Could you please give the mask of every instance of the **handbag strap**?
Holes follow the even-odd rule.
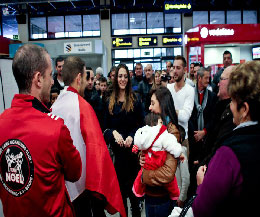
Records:
[[[193,202],[197,196],[198,195],[195,195],[193,196],[187,201],[180,214],[179,217],[185,217],[185,216],[187,213],[190,207],[192,206]]]
[[[150,147],[147,149],[147,152],[153,152],[152,149],[153,146],[156,141],[163,132],[167,130],[167,127],[164,125],[162,125],[160,129],[158,134],[156,136]]]

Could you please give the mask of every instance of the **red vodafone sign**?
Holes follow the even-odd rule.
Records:
[[[216,43],[239,42],[260,42],[260,24],[210,24],[208,25],[199,25],[191,29],[186,32],[187,38],[187,45],[189,46],[194,44],[203,43]]]

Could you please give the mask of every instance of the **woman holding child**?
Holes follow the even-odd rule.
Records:
[[[163,186],[173,181],[175,176],[175,172],[177,167],[177,161],[172,155],[168,153],[166,160],[164,165],[158,169],[154,170],[147,170],[143,169],[142,177],[143,179],[143,183],[146,184],[145,204],[146,212],[146,216],[149,217],[157,216],[161,217],[165,217],[169,215],[174,206],[176,201],[171,200],[169,192]],[[175,109],[173,100],[170,91],[165,87],[159,87],[158,89],[152,90],[151,104],[149,108],[152,113],[160,114],[164,125],[167,126],[168,133],[174,134],[178,141],[181,142],[181,136],[180,134],[177,116]],[[141,164],[144,165],[145,159],[141,156]]]

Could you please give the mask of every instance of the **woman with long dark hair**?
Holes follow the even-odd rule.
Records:
[[[175,173],[177,166],[177,160],[171,155],[167,153],[167,158],[164,166],[156,170],[147,170],[143,169],[143,183],[147,185],[146,190],[145,200],[146,216],[149,217],[167,217],[171,212],[174,206],[176,201],[171,200],[168,191],[162,186],[171,182],[174,178]],[[179,142],[181,142],[181,137],[180,132],[181,126],[178,125],[178,120],[173,101],[172,96],[169,90],[165,87],[161,86],[151,92],[152,95],[151,100],[150,111],[158,114],[162,117],[163,123],[167,128],[168,132],[174,134]],[[141,165],[146,161],[141,157]]]
[[[127,214],[127,197],[129,197],[132,211],[132,216],[140,217],[139,203],[132,191],[133,182],[140,168],[138,164],[138,159],[136,155],[131,152],[135,131],[143,125],[144,113],[141,102],[137,98],[132,90],[129,71],[127,66],[123,64],[119,64],[116,69],[115,78],[111,95],[108,99],[105,111],[105,127],[104,136],[108,144],[110,144],[115,156],[115,161],[114,163],[117,174],[122,195]]]

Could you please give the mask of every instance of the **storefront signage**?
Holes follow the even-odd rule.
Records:
[[[72,42],[70,43],[64,43],[64,53],[67,54],[74,54],[87,53],[91,53],[92,51],[92,42]]]
[[[199,25],[194,28],[190,29],[184,34],[187,35],[187,45],[190,46],[195,46],[199,45],[199,43],[209,44],[218,43],[216,44],[227,43],[241,42],[245,43],[247,42],[250,43],[259,42],[260,40],[260,24],[208,24],[210,25],[202,24],[204,25]]]
[[[138,45],[139,47],[150,46],[156,46],[157,44],[157,37],[138,37]]]
[[[130,37],[128,38],[112,38],[112,46],[115,47],[132,47],[132,38]]]
[[[183,41],[182,35],[176,35],[174,36],[163,36],[162,41],[163,39],[163,45],[182,45],[182,41]]]
[[[165,1],[164,6],[164,12],[167,13],[191,13],[192,11],[192,6],[191,1],[187,0],[183,1]]]
[[[204,28],[201,28],[200,34],[202,38],[207,38],[209,36],[227,36],[234,35],[235,32],[234,29],[220,28],[214,29],[210,29],[210,30],[206,27],[202,27]]]

